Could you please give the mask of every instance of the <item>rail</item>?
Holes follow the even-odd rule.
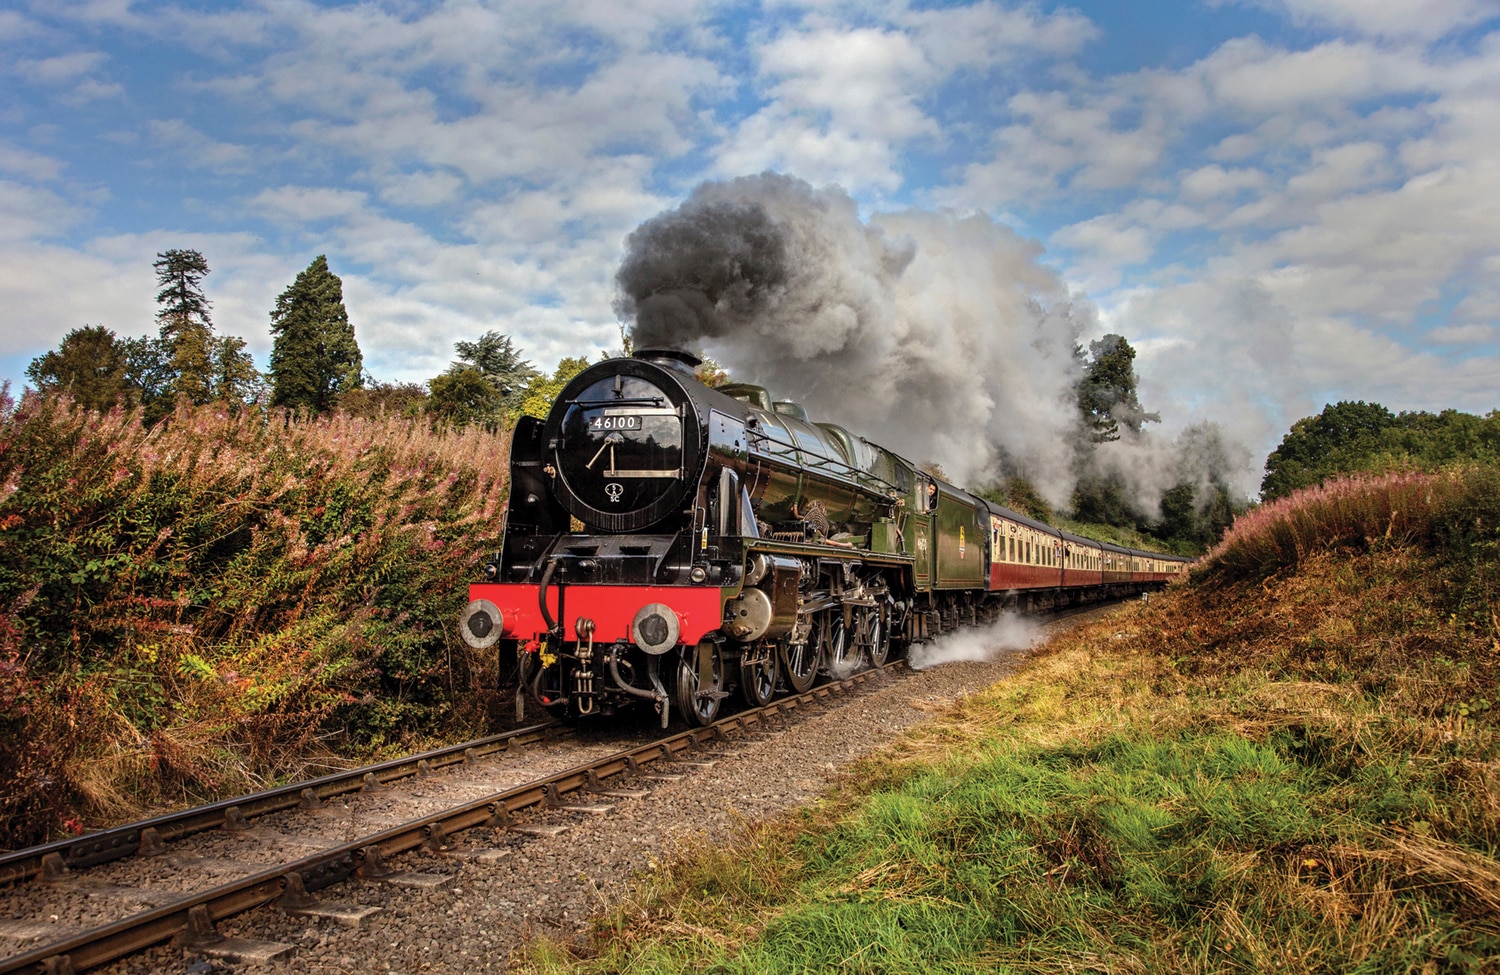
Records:
[[[358,873],[378,877],[386,858],[427,845],[439,844],[454,833],[481,826],[511,826],[513,814],[532,808],[559,805],[561,795],[599,788],[605,780],[637,771],[655,761],[671,761],[715,739],[727,740],[765,724],[771,717],[785,715],[844,694],[860,684],[906,666],[903,659],[720,720],[712,725],[685,731],[351,840],[229,882],[0,960],[0,974],[54,975],[97,967],[168,940],[186,937],[191,930],[211,930],[213,923],[276,901],[290,907],[306,899],[305,895],[343,881]]]

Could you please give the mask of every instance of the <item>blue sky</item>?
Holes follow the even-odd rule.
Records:
[[[268,314],[277,294],[320,252],[340,276],[368,369],[377,379],[423,381],[448,365],[454,342],[496,327],[514,336],[536,364],[618,345],[611,286],[625,235],[643,219],[675,205],[700,181],[774,170],[847,189],[867,215],[913,208],[987,213],[1041,243],[1044,262],[1097,308],[1096,331],[1121,331],[1139,348],[1144,401],[1178,426],[1206,417],[1227,425],[1263,456],[1292,421],[1339,397],[1375,400],[1394,408],[1495,410],[1500,362],[1500,0],[1224,0],[1135,3],[700,2],[672,0],[146,3],[123,0],[0,2],[0,376],[20,385],[26,364],[81,324],[104,324],[123,336],[153,332],[153,254],[172,246],[200,249],[214,268],[206,283],[219,331],[244,337],[263,365],[269,349]]]

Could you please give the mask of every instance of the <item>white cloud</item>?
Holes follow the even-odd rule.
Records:
[[[65,164],[61,160],[37,153],[0,144],[0,170],[20,175],[37,181],[54,180],[59,176]]]
[[[895,22],[914,29],[915,38],[935,64],[948,66],[983,67],[1022,55],[1068,56],[1077,53],[1084,45],[1100,36],[1100,30],[1082,14],[1063,8],[1043,16],[1035,7],[1005,8],[991,1],[966,6],[910,11],[898,16]]]
[[[1454,31],[1500,15],[1500,4],[1492,0],[1322,0],[1249,0],[1257,5],[1284,12],[1300,23],[1310,23],[1392,39],[1410,38],[1429,40],[1440,38]]]
[[[182,119],[150,120],[146,129],[152,141],[159,146],[176,150],[189,166],[223,172],[243,171],[250,161],[251,153],[247,147],[214,139],[194,127]]]
[[[367,194],[357,191],[314,187],[285,186],[265,189],[248,201],[249,206],[274,220],[293,223],[312,222],[353,216],[362,212],[367,201]]]
[[[0,41],[17,40],[36,36],[44,32],[43,28],[35,21],[14,10],[0,10]]]
[[[1444,345],[1476,345],[1500,342],[1500,327],[1488,324],[1470,323],[1472,324],[1443,326],[1429,330],[1425,336],[1426,341]]]
[[[1016,122],[999,130],[995,135],[996,151],[994,160],[972,164],[965,169],[965,193],[982,206],[996,206],[1037,196],[1050,197],[1068,188],[1083,190],[1111,190],[1135,184],[1162,159],[1170,138],[1165,118],[1148,112],[1133,126],[1116,118],[1134,114],[1142,106],[1123,92],[1047,92],[1025,91],[1011,98],[1007,106]]]
[[[433,206],[449,202],[456,198],[463,185],[462,179],[448,172],[428,170],[419,172],[390,174],[380,178],[380,198],[398,206]]]
[[[1379,143],[1365,141],[1316,150],[1313,154],[1310,167],[1287,180],[1287,190],[1291,195],[1304,199],[1327,199],[1366,189],[1387,181],[1394,171],[1387,165],[1388,155],[1386,148]]]
[[[1432,73],[1415,52],[1387,50],[1368,43],[1337,40],[1299,51],[1278,49],[1254,37],[1227,42],[1197,67],[1218,102],[1226,107],[1256,113],[1296,110],[1319,112],[1335,110],[1350,103],[1370,100],[1392,92],[1424,92]]]
[[[102,51],[80,51],[48,58],[16,61],[11,70],[36,83],[54,85],[69,83],[92,72],[108,58]]]
[[[1152,236],[1147,228],[1117,215],[1103,215],[1063,228],[1052,235],[1051,242],[1076,253],[1075,261],[1070,269],[1071,274],[1086,291],[1095,292],[1119,285],[1125,267],[1143,263],[1151,257],[1154,250]]]
[[[1209,164],[1181,176],[1179,185],[1184,198],[1197,202],[1235,196],[1244,191],[1266,189],[1268,182],[1267,173],[1253,168],[1227,169],[1217,164]]]

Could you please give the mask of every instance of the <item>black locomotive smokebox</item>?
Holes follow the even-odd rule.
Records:
[[[633,357],[661,366],[693,375],[695,370],[703,361],[701,357],[686,350],[671,348],[638,349]]]

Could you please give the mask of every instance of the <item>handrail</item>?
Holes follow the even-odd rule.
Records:
[[[845,478],[854,482],[857,486],[870,489],[868,485],[859,482],[861,478],[873,481],[899,496],[900,492],[897,486],[881,477],[838,459],[815,455],[817,463],[809,463],[803,458],[803,453],[812,453],[796,443],[783,440],[762,430],[748,430],[750,437],[756,440],[763,440],[792,450],[796,455],[796,462],[804,468],[813,469],[834,465],[848,472]],[[761,456],[775,460],[777,455],[762,450]]]

